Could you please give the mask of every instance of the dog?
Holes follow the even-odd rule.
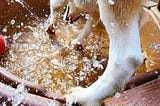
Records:
[[[104,72],[100,78],[94,83],[87,88],[76,87],[76,88],[71,89],[71,93],[66,95],[66,99],[67,103],[66,104],[67,106],[71,106],[74,104],[79,104],[83,106],[101,106],[102,103],[105,98],[116,93],[117,91],[122,90],[124,89],[126,84],[131,77],[135,71],[143,62],[143,58],[140,43],[139,26],[139,22],[141,10],[142,1],[140,0],[50,0],[51,18],[50,24],[54,24],[54,12],[57,7],[62,7],[66,5],[70,6],[71,4],[70,3],[74,4],[75,7],[80,11],[89,13],[90,17],[87,21],[80,36],[77,39],[76,43],[82,43],[84,38],[91,32],[93,28],[93,24],[95,24],[96,25],[99,21],[99,17],[100,19],[104,25],[107,32],[108,32],[110,41],[109,56],[108,64]],[[73,9],[69,14],[75,10],[77,9]],[[88,30],[85,29],[90,29]]]

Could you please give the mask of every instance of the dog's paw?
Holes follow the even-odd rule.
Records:
[[[83,51],[83,47],[82,44],[75,44],[74,46],[74,50],[79,51]]]
[[[66,99],[66,106],[101,106],[98,100],[94,99],[98,97],[94,97],[93,98],[92,93],[95,93],[88,90],[90,89],[86,88],[76,87],[77,88],[73,88],[72,87],[71,92],[72,93],[65,95]]]
[[[81,42],[76,39],[70,43],[74,46],[74,48],[73,46],[74,50],[79,51],[83,51],[83,46]]]
[[[54,39],[55,37],[55,29],[52,23],[51,25],[49,25],[46,31],[49,36],[50,39]]]
[[[51,34],[55,34],[55,29],[52,23],[51,25],[49,25],[46,31],[47,33]]]

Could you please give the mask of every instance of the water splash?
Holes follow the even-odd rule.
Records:
[[[25,94],[27,91],[27,89],[26,89],[24,84],[23,83],[19,85],[18,84],[16,91],[14,93],[13,97],[11,98],[12,100],[12,106],[17,106],[21,104],[21,103],[25,98]]]
[[[7,31],[7,26],[5,26],[2,30],[2,32],[6,33]]]
[[[34,18],[38,21],[40,21],[38,17],[35,13],[30,10],[32,10],[30,6],[23,0],[16,0],[14,1],[22,5],[22,7],[23,7],[32,15],[30,16]]]
[[[121,93],[117,92],[114,97],[117,98],[119,98],[121,95]]]
[[[12,42],[9,53],[10,57],[7,58],[6,69],[13,74],[25,80],[27,80],[43,86],[48,90],[54,92],[61,94],[65,94],[71,87],[79,85],[80,86],[86,87],[96,80],[97,78],[91,76],[99,76],[102,71],[97,69],[102,69],[101,62],[101,58],[97,54],[103,54],[107,52],[105,49],[108,48],[104,42],[107,42],[107,37],[105,31],[101,31],[105,37],[97,37],[99,31],[93,33],[97,34],[91,34],[90,38],[86,41],[88,46],[86,45],[85,54],[79,53],[72,49],[72,45],[70,43],[79,33],[83,25],[79,26],[76,26],[78,23],[71,25],[65,25],[61,18],[59,19],[57,27],[56,35],[58,35],[53,45],[44,31],[43,22],[38,23],[36,27],[26,26],[31,31],[27,32],[22,32],[14,34]],[[19,98],[18,102],[13,102],[18,105],[22,99]],[[93,57],[95,58],[92,58],[93,53],[97,55]],[[18,99],[15,96],[14,100]],[[9,71],[13,69],[15,71]],[[51,103],[52,106],[54,105]]]

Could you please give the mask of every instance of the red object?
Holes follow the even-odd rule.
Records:
[[[6,41],[4,37],[2,37],[4,36],[0,34],[0,55],[4,54],[6,50]]]

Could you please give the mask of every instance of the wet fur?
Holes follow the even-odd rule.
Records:
[[[123,28],[124,27],[126,26],[127,22],[134,18],[140,13],[141,9],[141,5],[142,1],[140,0],[116,0],[114,5],[112,5],[106,4],[111,12],[111,14],[112,12],[117,23],[119,23],[119,26]]]

